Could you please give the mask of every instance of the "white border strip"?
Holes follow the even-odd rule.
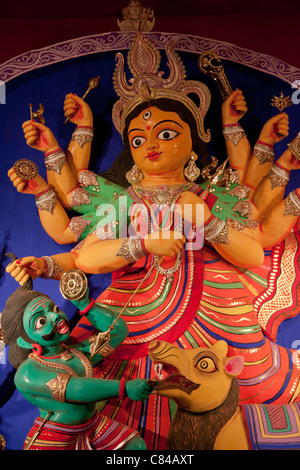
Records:
[[[120,51],[130,48],[134,34],[133,32],[126,32],[116,31],[89,36],[66,41],[40,49],[30,51],[17,56],[0,65],[0,81],[7,82],[21,75],[30,71],[67,60],[98,53],[113,51]],[[300,70],[274,57],[256,52],[228,43],[192,35],[185,35],[173,33],[154,32],[147,33],[158,49],[164,49],[167,41],[172,38],[176,45],[176,50],[200,54],[205,51],[212,50],[218,53],[221,59],[229,60],[274,76],[291,84],[295,81],[300,79]]]

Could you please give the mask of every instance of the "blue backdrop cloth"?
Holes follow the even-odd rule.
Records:
[[[92,153],[90,169],[98,173],[109,168],[113,161],[122,149],[121,137],[113,127],[111,116],[112,107],[117,98],[113,88],[112,75],[115,65],[115,52],[107,52],[68,60],[26,73],[8,82],[6,86],[6,104],[0,104],[0,140],[1,144],[0,173],[0,218],[1,222],[0,233],[0,311],[3,310],[6,300],[17,286],[14,280],[4,272],[8,261],[3,253],[13,252],[19,257],[30,255],[40,256],[69,251],[73,246],[59,245],[50,238],[41,227],[33,196],[20,194],[14,189],[7,176],[8,169],[20,158],[28,158],[37,163],[41,175],[45,177],[44,158],[43,154],[28,147],[23,136],[22,123],[30,118],[28,103],[32,103],[35,110],[41,102],[45,109],[44,115],[47,125],[53,132],[62,148],[66,149],[74,128],[73,123],[64,124],[63,102],[66,94],[72,92],[83,95],[91,78],[100,74],[100,86],[88,95],[86,100],[91,106],[94,116],[95,137],[92,146]],[[227,76],[233,88],[240,88],[246,96],[248,111],[241,122],[253,146],[263,125],[277,111],[269,104],[274,95],[279,96],[280,92],[290,96],[293,91],[290,84],[280,79],[262,72],[228,60],[223,61]],[[0,359],[0,433],[6,438],[6,450],[21,450],[28,431],[38,413],[37,409],[26,401],[15,388],[13,380],[14,370],[7,360],[7,347]],[[215,156],[222,162],[225,157],[225,145],[221,132],[220,109],[222,102],[221,96],[216,84],[210,77],[201,73],[197,65],[198,55],[188,52],[179,52],[185,65],[188,79],[202,80],[209,88],[212,95],[212,102],[205,121],[205,128],[211,130],[212,138],[208,146],[210,154]],[[77,310],[60,295],[58,281],[45,281],[38,278],[34,283],[34,288],[49,295],[66,313],[73,324],[77,321]],[[281,324],[278,335],[278,342],[287,347],[291,347],[293,341],[297,339],[300,323],[300,318],[296,317]],[[286,110],[290,117],[290,137],[276,146],[276,158],[284,151],[287,143],[299,133],[299,107],[294,105]],[[91,275],[89,279],[91,294],[95,299],[110,282],[110,275]],[[295,171],[287,188],[288,192],[298,186],[299,176]],[[163,51],[161,69],[168,73]]]

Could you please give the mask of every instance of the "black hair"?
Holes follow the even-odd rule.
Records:
[[[24,360],[26,360],[31,350],[20,347],[17,343],[17,338],[20,337],[31,344],[32,341],[25,332],[23,324],[23,315],[26,307],[31,300],[37,297],[42,296],[48,298],[48,296],[37,291],[29,289],[24,289],[24,287],[19,287],[7,300],[1,318],[1,327],[3,331],[5,343],[9,346],[9,361],[13,367],[17,369]]]
[[[127,117],[125,121],[125,125],[123,135],[124,149],[115,160],[110,169],[102,173],[101,176],[125,188],[130,186],[125,175],[133,167],[134,163],[131,153],[130,146],[128,139],[128,129],[131,121],[150,105],[158,108],[163,111],[177,112],[181,119],[189,125],[191,130],[191,136],[193,145],[192,150],[198,155],[197,166],[201,169],[210,164],[211,162],[206,145],[200,138],[198,135],[196,123],[192,113],[188,110],[184,104],[175,100],[162,98],[151,101],[150,103],[144,102],[137,106]],[[196,182],[199,184],[204,181],[200,174]]]

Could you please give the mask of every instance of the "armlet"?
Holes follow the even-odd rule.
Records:
[[[57,400],[61,402],[65,402],[66,400],[66,390],[68,382],[71,376],[70,374],[62,372],[61,372],[57,374],[56,378],[53,379],[46,383],[47,387],[51,390],[53,399]]]

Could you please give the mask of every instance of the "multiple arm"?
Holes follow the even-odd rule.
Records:
[[[279,142],[284,138],[288,136],[289,126],[289,120],[286,113],[281,113],[273,117],[266,122],[261,131],[257,142],[266,153],[269,153],[269,159],[260,159],[258,153],[259,145],[253,150],[242,127],[240,126],[239,121],[247,111],[246,101],[241,91],[237,89],[224,102],[222,106],[222,123],[227,153],[229,160],[230,167],[238,170],[241,183],[247,185],[250,189],[250,194],[252,194],[270,170],[274,159],[274,145]]]
[[[223,128],[232,128],[232,133],[224,134],[230,164],[232,168],[238,169],[241,183],[249,188],[249,199],[253,204],[253,218],[260,222],[256,231],[245,229],[245,234],[255,238],[263,248],[269,248],[283,239],[290,231],[296,222],[300,212],[297,207],[299,198],[297,190],[292,198],[296,203],[293,209],[289,207],[291,203],[290,196],[284,199],[285,187],[288,182],[291,170],[300,168],[299,160],[293,156],[289,147],[275,162],[274,145],[289,135],[289,119],[286,113],[281,113],[268,120],[263,127],[253,151],[242,129],[233,127],[247,109],[242,93],[237,89],[223,104],[222,108]]]
[[[77,126],[65,154],[59,145],[51,130],[42,124],[34,121],[26,121],[23,125],[24,135],[27,145],[44,153],[47,173],[47,182],[39,175],[34,178],[30,187],[16,175],[12,167],[7,173],[18,192],[35,195],[38,210],[41,223],[47,234],[59,244],[68,244],[77,241],[76,234],[70,225],[70,220],[65,210],[71,203],[72,191],[79,185],[79,175],[81,171],[87,169],[89,163],[91,148],[91,138],[93,126],[93,117],[89,105],[76,95],[70,94],[66,96],[64,108],[66,117],[72,117],[68,120]]]
[[[274,145],[279,142],[284,138],[288,136],[289,126],[289,119],[286,113],[280,113],[267,121],[263,127],[260,134],[253,154],[249,165],[247,168],[244,182],[250,189],[251,195],[258,188],[261,182],[270,172],[274,158]]]
[[[270,119],[263,128],[259,137],[259,141],[263,147],[261,151],[257,149],[252,150],[244,131],[239,126],[238,122],[247,110],[246,103],[241,91],[237,90],[223,103],[222,110],[223,127],[230,166],[238,170],[241,183],[249,187],[249,198],[253,203],[253,218],[260,222],[256,229],[244,229],[242,233],[230,227],[226,227],[226,237],[219,243],[214,241],[214,245],[218,252],[232,263],[241,266],[256,266],[261,264],[263,259],[263,248],[271,246],[281,240],[291,229],[298,217],[298,213],[286,213],[287,200],[283,200],[284,188],[282,184],[275,184],[271,176],[274,156],[273,145],[288,135],[288,116],[284,113]],[[69,220],[64,208],[68,205],[70,192],[78,182],[78,173],[87,168],[90,155],[90,142],[81,145],[78,139],[71,140],[60,172],[47,170],[48,183],[54,184],[58,197],[54,202],[52,211],[39,210],[41,221],[46,231],[52,238],[60,243],[74,242],[76,238],[69,226]],[[120,255],[125,239],[101,240],[95,235],[90,235],[79,249],[69,253],[51,256],[60,268],[58,274],[52,277],[59,279],[63,271],[76,267],[88,273],[100,273],[111,272],[124,267],[132,261]],[[147,235],[144,241],[144,254],[151,253],[161,256],[175,256],[185,242],[184,235],[177,237],[172,231],[166,239],[159,233]],[[50,130],[40,124],[31,121],[24,124],[24,131],[27,144],[48,154],[60,148]],[[92,126],[92,114],[89,106],[77,96],[71,94],[66,97],[64,110],[66,117],[71,116],[71,122],[87,128]],[[8,267],[22,284],[27,275],[39,276],[46,272],[41,260],[31,257],[22,259],[20,266]],[[194,207],[204,204],[204,219],[208,231],[214,222],[209,209],[197,196],[188,193],[180,199],[184,209],[184,200],[188,205],[191,197]],[[275,163],[287,172],[300,166],[288,149]],[[10,169],[10,177],[19,192],[28,192],[21,180]],[[38,175],[34,194],[44,191],[50,186]]]

